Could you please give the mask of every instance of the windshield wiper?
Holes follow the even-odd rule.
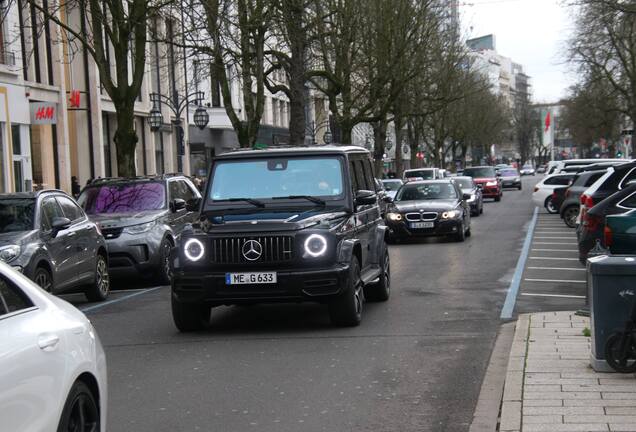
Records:
[[[260,208],[264,208],[265,204],[262,202],[258,200],[249,198],[231,198],[227,199],[213,200],[213,202],[246,202]]]
[[[292,195],[288,196],[283,196],[275,197],[271,198],[274,200],[289,199],[304,199],[312,202],[319,205],[323,206],[327,205],[325,201],[317,197],[309,195]]]

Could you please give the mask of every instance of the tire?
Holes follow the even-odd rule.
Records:
[[[521,191],[522,190],[522,186],[520,186],[522,185],[518,186],[518,190]]]
[[[110,281],[108,269],[108,265],[106,259],[102,254],[98,254],[96,258],[96,262],[95,279],[92,285],[88,286],[85,291],[85,295],[88,300],[92,302],[103,301],[107,298],[110,292]]]
[[[33,281],[44,290],[50,293],[53,291],[53,282],[51,274],[49,270],[42,266],[38,266],[34,274]]]
[[[187,303],[179,302],[173,295],[171,300],[173,320],[177,329],[181,332],[186,332],[205,330],[209,325],[211,310],[211,306],[206,304],[194,303]]]
[[[576,228],[576,220],[578,217],[579,211],[579,207],[577,206],[569,206],[564,210],[563,215],[563,219],[566,225],[570,228]]]
[[[547,197],[545,201],[544,206],[547,212],[551,214],[555,214],[558,213],[558,208],[557,210],[552,202],[552,197],[551,195]]]
[[[470,226],[466,231],[465,233],[465,237],[470,237],[472,234]]]
[[[365,288],[365,298],[371,301],[383,302],[388,300],[390,296],[390,259],[388,250],[385,250],[383,262],[380,275],[378,282],[371,285]]]
[[[170,239],[166,238],[161,243],[159,252],[160,256],[160,261],[159,266],[157,270],[157,282],[161,285],[170,285],[172,278],[172,273],[170,267],[170,252],[173,246],[173,245]]]
[[[87,431],[100,431],[100,411],[95,397],[87,385],[80,381],[76,381],[73,385],[66,400],[56,432]]]
[[[463,224],[462,224],[457,234],[455,234],[454,239],[457,242],[463,242],[465,241],[466,233],[465,229]]]
[[[360,265],[357,257],[354,257],[351,262],[349,276],[347,279],[347,284],[342,293],[329,302],[329,312],[331,323],[337,326],[348,327],[356,326],[360,324],[362,316],[362,310],[364,302],[364,292],[360,275]]]
[[[627,346],[622,347],[623,343],[623,332],[615,332],[608,337],[605,344],[605,358],[609,366],[616,371],[622,373],[632,373],[636,372],[636,348],[632,334],[628,335]],[[627,362],[632,360],[631,364]]]

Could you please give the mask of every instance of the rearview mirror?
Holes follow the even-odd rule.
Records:
[[[360,190],[356,192],[355,201],[355,205],[372,205],[377,202],[377,198],[376,194],[372,191],[368,190]]]
[[[171,209],[173,213],[175,213],[186,208],[186,203],[183,199],[175,198],[171,203]]]
[[[463,200],[468,200],[470,199],[472,195],[468,193],[463,193]]]
[[[51,224],[52,232],[52,236],[54,237],[61,231],[67,229],[71,226],[71,220],[65,217],[54,217]]]

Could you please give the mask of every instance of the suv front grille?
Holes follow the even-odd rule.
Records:
[[[210,257],[212,262],[216,264],[263,263],[281,262],[293,260],[293,236],[248,236],[250,237],[228,238],[211,238],[211,250]],[[249,260],[244,253],[244,248],[248,252]],[[253,243],[246,245],[250,241],[254,241],[258,244]]]
[[[114,239],[118,238],[121,234],[123,230],[123,228],[102,228],[101,231],[105,239]]]

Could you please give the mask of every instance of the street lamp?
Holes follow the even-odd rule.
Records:
[[[324,143],[328,145],[331,144],[332,140],[332,135],[329,129],[326,129],[328,130],[324,133],[323,138]]]
[[[194,115],[194,122],[197,127],[202,130],[206,127],[209,121],[209,116],[206,109],[202,105],[204,97],[204,93],[199,91],[189,94],[184,98],[180,99],[178,93],[174,90],[172,98],[158,93],[150,93],[150,100],[154,103],[147,120],[152,131],[158,131],[163,123],[163,117],[160,108],[161,103],[166,106],[172,111],[174,117],[173,124],[176,130],[177,136],[177,146],[178,154],[177,163],[179,172],[183,171],[183,163],[182,158],[185,154],[184,133],[181,123],[181,116],[184,110],[192,103],[197,105]]]

